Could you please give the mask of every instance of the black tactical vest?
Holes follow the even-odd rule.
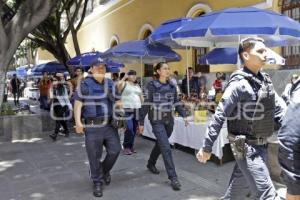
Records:
[[[156,80],[153,81],[148,84],[153,84],[154,88],[153,95],[153,104],[150,109],[149,113],[149,117],[150,121],[163,120],[172,120],[173,118],[172,114],[174,101],[175,99],[176,91],[176,87],[168,81],[167,84],[163,84]]]
[[[242,71],[239,71],[231,76],[231,81],[246,79],[249,83],[253,89],[256,94],[256,100],[245,100],[246,103],[242,106],[238,107],[240,115],[232,119],[228,119],[228,129],[229,133],[236,135],[247,135],[251,136],[255,138],[264,138],[268,137],[272,135],[274,130],[275,101],[275,94],[272,82],[267,74],[262,73],[264,79],[262,81],[250,74],[246,73]],[[256,92],[255,90],[255,86],[260,86]]]

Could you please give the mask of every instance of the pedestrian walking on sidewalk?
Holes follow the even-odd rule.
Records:
[[[62,73],[56,73],[55,76],[55,81],[53,81],[49,91],[49,105],[51,105],[51,116],[55,121],[55,128],[54,133],[53,133],[48,136],[54,141],[56,141],[56,139],[61,127],[63,128],[63,133],[65,137],[69,137],[69,130],[67,124],[67,120],[71,118],[70,113],[71,115],[72,106],[69,99],[70,96],[68,92],[69,91],[69,84],[65,81],[64,74]]]
[[[136,81],[136,71],[132,70],[130,70],[118,83],[118,90],[121,96],[121,100],[123,105],[123,109],[125,110],[126,124],[126,129],[124,135],[124,140],[123,144],[124,154],[126,155],[130,155],[136,152],[134,148],[134,142],[137,129],[138,125],[138,111],[141,107],[142,101],[143,101],[142,90]]]
[[[16,74],[13,74],[13,78],[11,80],[10,85],[11,83],[12,92],[14,100],[15,107],[16,106],[20,105],[19,104],[20,90],[21,81],[17,78]]]
[[[111,125],[111,121],[113,116],[113,110],[114,104],[120,105],[116,99],[113,81],[105,78],[106,68],[106,63],[101,59],[99,58],[92,62],[90,70],[91,74],[81,82],[80,87],[76,90],[74,98],[75,99],[74,114],[76,125],[76,133],[80,134],[85,133],[85,144],[90,167],[90,172],[91,178],[94,184],[93,191],[94,196],[101,197],[103,194],[102,190],[103,184],[109,185],[111,180],[110,172],[118,157],[121,148],[119,136],[116,128]],[[106,150],[106,155],[103,161],[101,160],[104,145]],[[81,121],[81,117],[83,117],[85,121],[85,127]]]
[[[255,199],[262,199],[267,200],[280,199],[276,192],[268,171],[266,164],[267,142],[267,138],[273,134],[274,128],[274,120],[280,125],[285,114],[286,106],[282,99],[278,96],[273,87],[270,77],[265,73],[260,71],[266,60],[266,48],[264,42],[261,38],[246,38],[240,42],[239,53],[240,57],[244,64],[243,68],[233,73],[230,78],[229,83],[217,107],[211,122],[207,129],[207,135],[204,141],[204,146],[198,152],[197,157],[199,161],[205,163],[210,158],[213,145],[219,134],[225,119],[227,119],[228,138],[236,161],[225,196],[221,199],[231,200],[240,199],[245,199],[247,194],[251,191],[251,196]]]
[[[174,122],[173,113],[174,106],[179,115],[185,118],[186,114],[182,103],[178,99],[177,95],[176,86],[174,85],[168,80],[170,76],[170,69],[167,63],[160,63],[155,66],[155,71],[157,74],[157,80],[154,80],[148,83],[145,96],[145,101],[141,108],[139,121],[140,127],[139,126],[140,132],[143,132],[143,126],[145,117],[148,113],[148,117],[152,126],[153,132],[156,137],[156,142],[153,148],[148,161],[147,167],[151,172],[155,174],[159,174],[159,172],[155,165],[157,161],[160,154],[162,154],[163,159],[166,170],[173,190],[180,190],[181,186],[180,182],[178,180],[177,174],[175,170],[175,166],[173,161],[171,149],[168,139],[171,135],[173,131]],[[188,124],[187,119],[185,121],[186,127]]]
[[[287,191],[286,200],[300,200],[300,117],[300,77],[294,81],[293,85],[290,89],[287,99],[289,99],[289,105],[281,128],[278,133],[279,147],[279,151],[278,156],[282,171],[283,180],[287,187]]]

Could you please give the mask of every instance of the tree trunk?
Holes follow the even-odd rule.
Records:
[[[56,0],[34,0],[36,1],[29,0],[25,0],[20,6],[16,13],[10,21],[4,25],[0,20],[0,108],[3,101],[4,93],[5,79],[7,70],[9,63],[17,49],[19,45],[29,33],[45,19],[50,13],[53,7],[56,3]]]
[[[81,53],[78,41],[77,32],[76,30],[71,30],[73,43],[75,51],[77,56],[81,54]]]
[[[1,110],[1,106],[3,102],[5,88],[6,86],[6,73],[7,69],[3,68],[0,67],[0,108]],[[0,66],[8,66],[10,61],[10,59],[11,58],[7,57],[0,56]]]

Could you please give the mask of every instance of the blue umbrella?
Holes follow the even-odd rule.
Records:
[[[66,64],[69,66],[90,66],[91,62],[97,58],[100,57],[100,52],[86,52],[88,53],[84,53],[80,55],[74,57],[69,60],[68,60]]]
[[[93,61],[98,58],[100,57],[102,58],[103,53],[97,51],[95,52],[90,52],[84,53],[78,56],[73,57],[72,59],[68,60],[66,64],[69,66],[77,66],[81,67],[86,71],[88,70],[92,62]],[[119,63],[114,62],[109,60],[106,60],[107,67],[107,71],[109,71],[109,68],[119,68],[124,67],[124,65]]]
[[[122,63],[140,63],[142,69],[142,63],[148,64],[152,64],[162,62],[167,62],[178,61],[182,58],[169,47],[161,44],[150,44],[148,40],[137,40],[135,41],[131,41],[122,43],[104,52],[103,58],[111,59],[111,60]],[[142,79],[141,84],[142,86]]]
[[[24,77],[28,74],[27,73],[26,67],[28,66],[19,66],[21,67],[17,67],[16,70],[16,75],[19,77]]]
[[[210,64],[216,65],[219,64],[237,64],[238,62],[238,53],[236,48],[216,48],[214,49],[205,55],[201,56],[198,60],[198,64],[205,64],[203,65]]]
[[[49,63],[40,64],[34,67],[31,71],[33,73],[41,73],[45,71],[51,73],[61,72],[65,72],[67,71],[66,67],[62,64],[57,62],[47,62]]]
[[[28,70],[27,72],[27,76],[42,76],[42,72],[37,72],[33,70],[35,70],[35,66],[34,68]]]
[[[106,71],[106,72],[111,73],[119,73],[120,71],[120,67],[108,67]]]
[[[295,45],[300,43],[300,23],[284,15],[268,10],[264,10],[251,7],[244,8],[231,8],[209,13],[201,16],[189,22],[180,29],[171,34],[172,38],[181,45],[186,46],[209,47],[220,47],[237,46],[237,44],[241,38],[252,36],[257,36],[262,37],[265,41],[267,46],[282,46]]]
[[[122,43],[104,52],[103,57],[104,58],[112,59],[114,61],[122,63],[139,63],[152,64],[162,62],[167,62],[178,61],[182,58],[181,57],[169,47],[161,44],[149,44],[149,41],[141,40],[137,40],[135,41],[131,41]]]
[[[199,64],[211,64],[215,65],[224,64],[232,64],[237,65],[235,64],[240,64],[240,62],[238,54],[238,49],[236,48],[215,48],[207,54],[199,58],[198,61]],[[267,49],[267,63],[265,64],[271,64],[284,65],[285,63],[285,59],[280,56],[280,55],[268,48]]]
[[[169,20],[163,23],[156,29],[153,32],[149,37],[150,43],[161,43],[166,45],[172,48],[180,49],[183,48],[188,48],[187,46],[185,47],[180,45],[172,39],[171,34],[173,32],[180,29],[183,26],[193,20],[191,19],[193,18],[179,18],[175,19]],[[189,64],[188,63],[188,59],[187,59],[186,69],[188,73],[188,68]],[[187,82],[188,94],[189,97],[189,82]],[[188,51],[186,51],[187,55],[188,53]],[[188,58],[188,54],[187,56],[187,58]]]
[[[157,28],[155,29],[149,37],[150,44],[151,43],[160,43],[169,46],[169,47],[178,49],[181,48],[185,48],[182,46],[177,44],[171,37],[171,33],[175,31],[179,28],[183,26],[185,24],[193,20],[191,19],[193,18],[175,18],[177,19],[172,19],[167,21],[163,23]]]

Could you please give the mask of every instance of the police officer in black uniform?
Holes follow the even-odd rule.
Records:
[[[300,200],[300,117],[300,77],[294,83],[291,88],[288,95],[289,105],[285,117],[283,121],[282,126],[278,133],[279,145],[279,162],[281,166],[282,172],[282,176],[284,181],[287,186],[287,191],[286,200]]]
[[[147,168],[154,174],[159,174],[159,172],[155,165],[160,154],[162,154],[163,159],[168,176],[171,182],[171,187],[175,190],[180,190],[181,185],[178,180],[173,161],[170,145],[168,139],[171,135],[173,130],[174,120],[172,113],[174,106],[177,111],[182,117],[186,117],[186,115],[182,104],[178,101],[177,97],[176,86],[171,83],[168,79],[170,75],[170,70],[169,66],[165,63],[159,63],[155,68],[155,70],[158,75],[158,79],[152,81],[148,83],[146,91],[146,96],[145,101],[141,109],[139,121],[140,128],[140,132],[143,132],[143,125],[146,114],[148,114],[148,117],[152,126],[153,132],[156,137],[156,143],[151,153],[148,161]],[[189,123],[185,120],[186,125]]]
[[[200,149],[197,155],[198,160],[204,163],[210,158],[213,144],[217,138],[224,122],[227,117],[228,138],[230,142],[236,162],[225,196],[221,199],[234,199],[244,200],[250,189],[253,199],[279,199],[269,174],[266,164],[267,138],[273,134],[274,128],[274,120],[280,125],[285,114],[286,106],[283,101],[274,90],[273,85],[268,75],[260,70],[266,59],[266,48],[261,38],[247,38],[240,43],[239,52],[241,58],[244,63],[244,67],[232,74],[226,89],[216,109],[216,111],[207,130],[207,135],[204,141],[203,148]]]
[[[90,172],[91,178],[94,184],[93,191],[94,196],[98,197],[102,197],[102,186],[104,182],[107,186],[109,184],[111,179],[110,172],[118,157],[121,147],[118,132],[110,123],[113,115],[113,107],[116,102],[114,93],[115,89],[112,81],[104,77],[106,70],[106,64],[102,59],[98,58],[91,65],[90,71],[91,73],[86,79],[82,81],[80,87],[77,88],[75,95],[75,105],[74,110],[76,126],[76,133],[85,133],[85,142],[90,168]],[[103,146],[105,146],[106,152],[106,156],[102,162],[101,159]],[[85,127],[81,121],[81,113],[85,121]]]

